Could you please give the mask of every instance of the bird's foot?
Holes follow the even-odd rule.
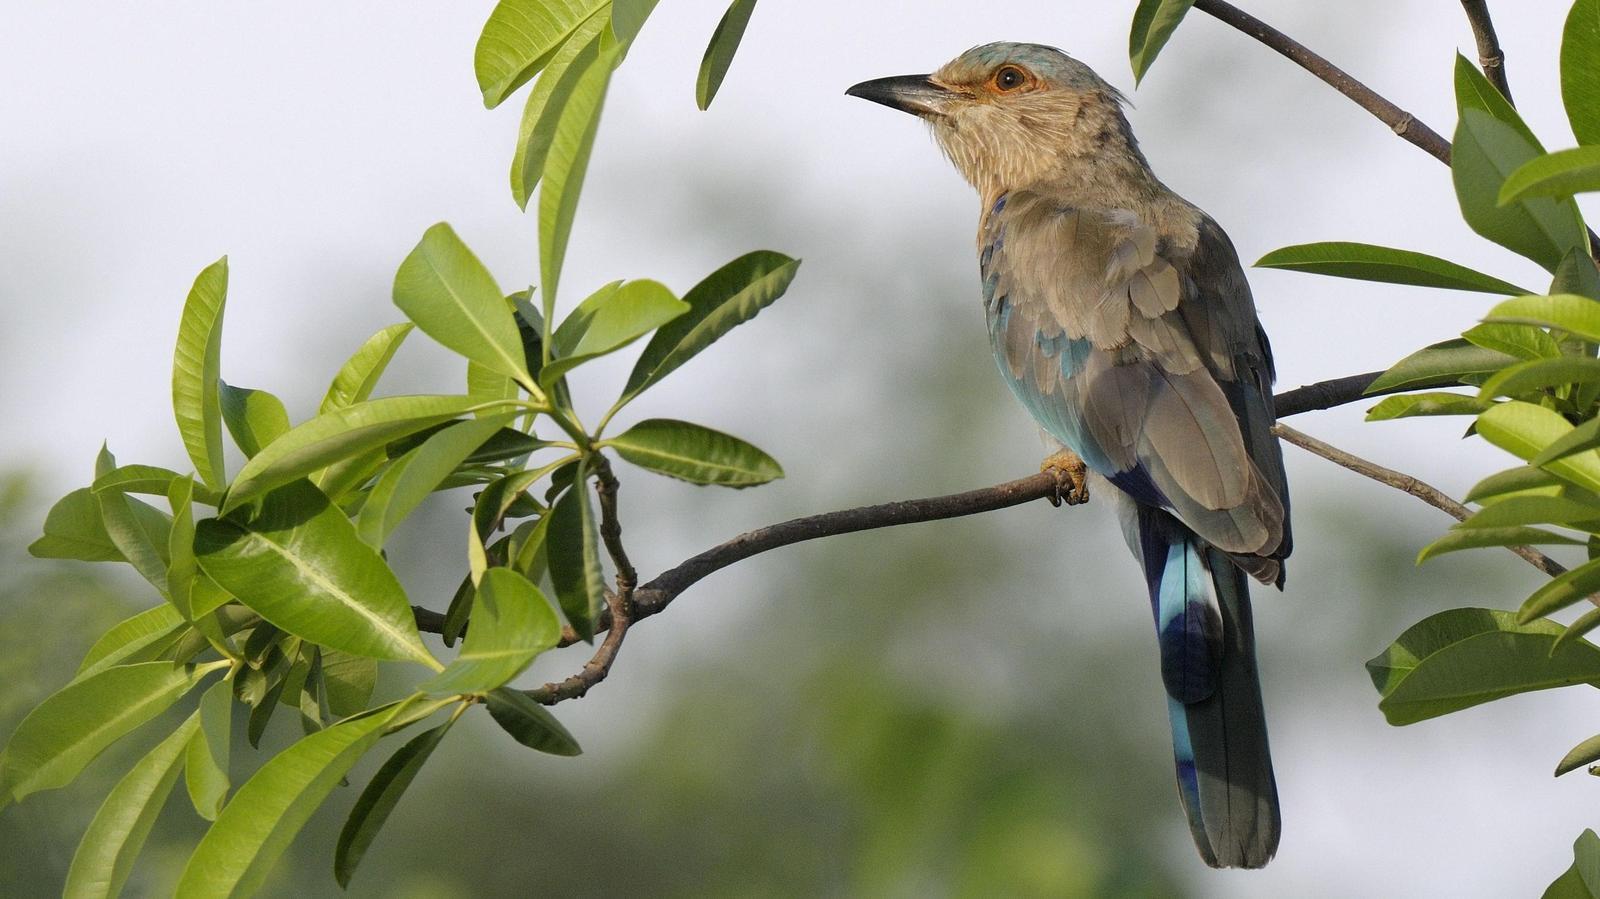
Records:
[[[1052,474],[1056,481],[1055,493],[1050,498],[1053,504],[1059,507],[1064,500],[1067,505],[1077,505],[1089,501],[1086,464],[1076,454],[1064,449],[1046,458],[1041,464],[1040,471]]]

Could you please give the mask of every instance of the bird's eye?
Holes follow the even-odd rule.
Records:
[[[1025,74],[1019,69],[1013,66],[1005,66],[996,73],[994,80],[995,85],[1001,90],[1006,91],[1016,90],[1024,85],[1027,79]]]

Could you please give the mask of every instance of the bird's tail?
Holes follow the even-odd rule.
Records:
[[[1179,791],[1198,850],[1208,866],[1261,868],[1273,857],[1280,837],[1280,816],[1256,665],[1247,576],[1223,553],[1210,547],[1169,513],[1141,505],[1137,515],[1139,547],[1157,625],[1163,679],[1168,695]]]

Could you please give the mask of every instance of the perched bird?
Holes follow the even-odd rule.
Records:
[[[1051,46],[995,42],[972,49],[930,75],[885,78],[854,85],[849,93],[926,119],[943,151],[980,194],[979,261],[989,335],[1002,378],[1049,436],[1067,448],[1044,463],[1062,475],[1068,501],[1085,500],[1084,467],[1112,485],[1129,545],[1144,567],[1170,712],[1179,791],[1199,853],[1213,867],[1261,867],[1271,859],[1279,841],[1280,817],[1257,672],[1246,574],[1281,588],[1291,544],[1286,483],[1274,425],[1272,356],[1235,249],[1216,222],[1158,181],[1139,149],[1122,109],[1123,96],[1088,67]]]

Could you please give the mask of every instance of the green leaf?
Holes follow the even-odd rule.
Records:
[[[486,705],[493,719],[520,744],[539,751],[562,756],[578,756],[582,751],[573,737],[548,710],[525,694],[508,688],[500,688],[488,694]]]
[[[759,251],[738,258],[705,278],[683,297],[691,311],[661,327],[647,344],[630,375],[621,397],[613,407],[614,412],[739,325],[750,320],[785,293],[796,274],[800,261],[775,252]]]
[[[592,639],[596,620],[604,602],[604,585],[597,536],[597,527],[586,484],[588,473],[580,462],[574,485],[563,493],[553,506],[547,540],[551,582],[563,610],[575,631],[586,640]]]
[[[376,660],[333,649],[324,649],[321,653],[321,675],[328,702],[329,710],[334,718],[342,718],[359,713],[368,707],[375,689],[378,668]]]
[[[596,15],[582,23],[552,56],[543,76],[530,92],[523,114],[510,176],[513,196],[519,207],[525,209],[543,175],[551,147],[564,111],[572,96],[599,59],[602,35],[608,20],[606,16]]]
[[[1564,27],[1560,56],[1562,98],[1574,134],[1579,144],[1589,145],[1600,144],[1600,68],[1596,67],[1595,60],[1600,59],[1600,0],[1577,0],[1572,7]]]
[[[55,504],[47,515],[43,530],[43,536],[28,546],[29,553],[37,558],[89,561],[126,561],[108,534],[101,518],[98,501],[89,488],[80,488],[69,493]]]
[[[1562,355],[1561,348],[1549,333],[1539,328],[1527,325],[1492,323],[1482,323],[1463,332],[1462,337],[1474,346],[1521,359],[1555,358]]]
[[[525,386],[532,383],[524,361],[521,342],[512,313],[492,275],[445,222],[431,226],[397,271],[393,291],[394,303],[427,334],[446,347],[491,370],[513,378]]]
[[[1540,150],[1512,127],[1479,110],[1465,108],[1453,142],[1452,174],[1463,216],[1475,232],[1554,271],[1569,249],[1587,244],[1587,236],[1575,204],[1569,199],[1531,198],[1506,206],[1499,205],[1500,189],[1511,172],[1539,154]]]
[[[758,448],[736,437],[691,423],[667,419],[650,419],[638,423],[624,433],[605,441],[626,460],[645,469],[692,483],[740,488],[767,483],[783,476],[782,468],[773,458]]]
[[[175,665],[158,661],[109,668],[76,680],[49,697],[32,710],[17,727],[0,758],[0,800],[20,800],[33,793],[67,785],[105,748],[171,706],[213,668]]]
[[[479,409],[482,405],[472,396],[421,396],[384,397],[325,413],[290,430],[247,463],[230,489],[222,509],[224,515],[273,489],[306,476],[342,460],[359,456],[396,440]]]
[[[1369,394],[1415,387],[1438,386],[1442,382],[1470,375],[1493,373],[1515,362],[1515,357],[1473,345],[1465,340],[1455,339],[1431,345],[1402,359],[1372,383],[1365,391]]]
[[[1488,407],[1488,403],[1478,398],[1450,392],[1428,392],[1424,393],[1397,395],[1386,398],[1369,410],[1365,420],[1372,422],[1420,416],[1459,415],[1463,414],[1474,415],[1481,413]]]
[[[1525,624],[1583,600],[1600,590],[1600,560],[1592,560],[1551,579],[1528,597],[1518,611],[1517,620]]]
[[[457,719],[452,716],[447,722],[415,737],[388,759],[375,775],[356,802],[338,838],[335,857],[335,877],[341,888],[348,888],[350,880],[370,845],[417,774]]]
[[[1600,448],[1600,419],[1591,419],[1565,433],[1562,437],[1551,442],[1530,460],[1531,464],[1545,466],[1552,462]]]
[[[174,410],[178,428],[189,456],[205,483],[217,491],[226,486],[221,435],[222,422],[219,397],[221,336],[228,281],[228,258],[223,257],[200,273],[188,294],[180,322],[174,361],[172,386]]]
[[[1591,899],[1600,894],[1600,837],[1592,830],[1585,830],[1574,843],[1574,864],[1544,892],[1543,899]]]
[[[1502,205],[1533,197],[1565,198],[1581,193],[1600,191],[1600,145],[1565,150],[1536,157],[1513,171],[1502,186],[1499,200]]]
[[[1570,643],[1552,651],[1562,626],[1543,620],[1519,625],[1511,612],[1483,609],[1455,609],[1433,615],[1407,630],[1386,652],[1366,663],[1374,683],[1383,696],[1380,706],[1390,724],[1397,726],[1414,723],[1515,694],[1600,680],[1600,648],[1585,642]]]
[[[199,715],[193,715],[147,754],[113,787],[86,830],[71,863],[63,890],[64,899],[109,899],[120,893],[155,821],[169,797],[179,775],[187,744],[199,728]]]
[[[173,481],[183,477],[176,472],[162,467],[145,465],[128,465],[115,468],[96,478],[90,488],[93,493],[111,492],[166,496]],[[220,495],[197,483],[192,496],[192,500],[214,506],[220,499]]]
[[[185,775],[187,787],[194,808],[204,819],[214,821],[222,810],[230,784],[229,763],[232,728],[232,700],[231,685],[225,681],[217,681],[202,696],[198,712],[200,726],[189,742],[186,752]]]
[[[1458,52],[1454,70],[1454,80],[1458,111],[1472,109],[1486,114],[1515,130],[1527,142],[1542,152],[1542,145],[1514,107],[1474,64]]]
[[[507,568],[497,567],[486,570],[477,586],[470,627],[467,631],[460,656],[438,675],[418,686],[420,691],[432,694],[483,694],[507,684],[525,669],[538,654],[555,646],[559,639],[561,627],[555,613],[542,593],[525,577]]]
[[[304,824],[365,752],[384,734],[384,727],[404,702],[364,716],[353,718],[303,738],[265,763],[237,792],[199,843],[183,871],[175,892],[178,899],[207,899],[252,895],[263,885],[270,870]]]
[[[696,99],[699,109],[703,111],[709,108],[720,88],[743,38],[756,4],[756,0],[733,0],[716,27],[709,42],[700,66],[696,87]]]
[[[1324,242],[1286,247],[1270,252],[1256,263],[1256,267],[1284,269],[1368,281],[1508,295],[1526,294],[1531,292],[1504,281],[1431,255],[1367,244],[1346,242]]]
[[[492,12],[477,42],[474,57],[474,71],[487,108],[494,108],[519,87],[534,77],[549,61],[553,53],[587,20],[609,5],[608,0],[501,0]]]
[[[1549,296],[1521,296],[1501,302],[1491,309],[1487,321],[1527,324],[1556,328],[1591,341],[1600,341],[1600,301],[1573,294],[1560,294]]]
[[[411,322],[390,325],[374,334],[350,357],[336,374],[319,408],[319,412],[327,412],[367,400],[371,395],[378,381],[405,339],[415,326]]]
[[[1490,377],[1480,389],[1480,399],[1487,399],[1499,396],[1515,397],[1536,391],[1578,383],[1600,380],[1600,360],[1589,357],[1565,356],[1559,358],[1528,361],[1507,368]]]
[[[290,421],[284,404],[273,394],[260,390],[234,387],[219,381],[222,416],[235,443],[247,458],[252,458],[264,448],[290,429]]]
[[[1129,55],[1137,86],[1147,72],[1164,46],[1190,9],[1194,4],[1194,0],[1140,0],[1133,16],[1129,44]]]
[[[1455,527],[1459,529],[1492,529],[1549,524],[1586,529],[1600,524],[1600,507],[1559,496],[1533,494],[1529,495],[1505,497],[1482,509]]]
[[[1542,469],[1531,466],[1520,466],[1488,476],[1477,483],[1461,501],[1469,503],[1489,501],[1510,494],[1517,494],[1529,491],[1548,491],[1551,496],[1559,493],[1562,483],[1556,476]]]
[[[373,548],[381,548],[395,528],[462,463],[515,416],[507,414],[450,424],[393,462],[373,487],[358,516],[357,530],[363,541]]]
[[[1501,403],[1479,416],[1477,430],[1487,441],[1527,461],[1543,455],[1547,448],[1573,431],[1573,427],[1558,413],[1540,406],[1523,402]],[[1567,481],[1592,492],[1600,492],[1600,453],[1587,452],[1554,461],[1534,463]]]
[[[202,568],[217,583],[271,623],[310,642],[373,658],[411,660],[437,669],[437,664],[422,645],[404,589],[377,551],[361,541],[353,524],[312,485],[302,480],[266,495],[258,513],[245,523],[214,518],[198,523],[196,549]]]
[[[611,17],[612,30],[617,42],[623,44],[631,42],[637,35],[657,4],[659,0],[615,0]]]
[[[1600,760],[1600,734],[1584,741],[1576,746],[1565,755],[1558,764],[1554,775],[1558,777],[1583,766]]]
[[[157,509],[121,493],[108,492],[96,495],[108,537],[125,559],[164,596],[168,596],[167,569],[172,521]]]
[[[1586,541],[1527,526],[1510,526],[1506,527],[1482,527],[1453,529],[1421,550],[1417,559],[1418,565],[1443,554],[1476,548],[1528,546],[1535,545],[1584,545]]]
[[[562,107],[544,160],[543,185],[540,190],[539,211],[540,265],[545,319],[552,318],[561,274],[578,203],[617,55],[617,48],[603,48],[579,75]]]
[[[149,661],[170,645],[188,625],[172,605],[164,603],[134,615],[112,627],[94,643],[80,664],[75,676],[79,678],[117,664],[134,661]],[[137,654],[149,652],[149,658],[134,658]]]
[[[173,519],[168,543],[169,561],[166,574],[169,600],[185,619],[193,620],[191,595],[200,570],[192,548],[195,529],[192,498],[195,482],[192,475],[173,481],[169,495],[169,501],[173,510]]]
[[[544,367],[539,380],[548,388],[569,371],[590,360],[622,348],[648,333],[687,313],[690,305],[673,296],[670,290],[660,283],[649,280],[638,280],[619,285],[607,285],[578,306],[555,333],[553,342],[560,357]]]

